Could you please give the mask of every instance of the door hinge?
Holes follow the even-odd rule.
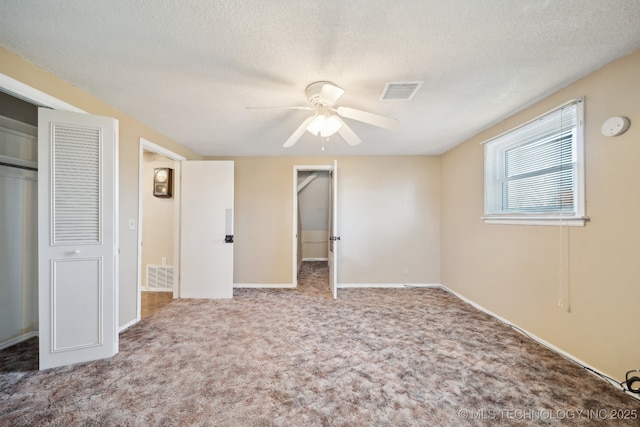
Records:
[[[332,236],[328,239],[332,241],[337,241],[341,240],[340,236]]]

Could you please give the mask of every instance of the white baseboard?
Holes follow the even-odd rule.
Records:
[[[0,342],[0,350],[7,348],[14,345],[31,338],[34,337],[38,336],[38,331],[31,331],[21,335],[2,342]]]
[[[439,289],[443,288],[443,285],[439,284],[404,284],[404,287],[407,288],[437,288]]]
[[[328,258],[324,257],[326,258],[303,258],[302,261],[328,261]]]
[[[475,308],[495,318],[501,322],[513,328],[529,337],[535,341],[564,356],[585,367],[595,370],[595,369],[579,359],[546,341],[542,339],[502,317],[469,299],[443,285],[442,284],[441,288],[455,296],[461,300],[471,305]]]
[[[501,322],[556,353],[581,366],[592,374],[608,383],[616,388],[621,389],[620,383],[573,355],[559,348],[524,329],[458,293],[441,284],[391,284],[387,283],[369,284],[350,284],[338,284],[338,288],[439,288],[453,295],[477,309],[493,317]],[[640,400],[640,394],[625,392],[635,398]]]
[[[442,285],[438,284],[413,283],[376,283],[372,284],[368,283],[339,283],[337,287],[340,288],[442,288]]]
[[[267,284],[257,283],[234,283],[232,288],[248,288],[252,289],[253,288],[257,289],[268,288],[296,288],[292,283],[280,283],[282,284],[274,283]]]
[[[592,374],[613,386],[621,390],[639,400],[640,400],[640,394],[627,392],[621,388],[620,383],[606,374],[591,366],[585,362],[571,354],[561,349],[530,332],[516,325],[510,321],[502,317],[469,299],[441,284],[440,288],[448,292],[477,309],[491,316],[529,338],[571,361],[583,367]]]
[[[140,319],[134,319],[129,322],[119,327],[119,328],[118,332],[120,333],[132,326],[140,321]]]

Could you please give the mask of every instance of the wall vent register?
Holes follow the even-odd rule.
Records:
[[[167,265],[147,265],[147,281],[146,290],[165,291],[173,290],[174,284],[174,267]]]

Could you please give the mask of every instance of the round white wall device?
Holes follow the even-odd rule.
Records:
[[[617,136],[621,135],[627,131],[630,125],[630,121],[627,117],[615,116],[611,117],[604,122],[601,128],[602,135],[607,136]]]

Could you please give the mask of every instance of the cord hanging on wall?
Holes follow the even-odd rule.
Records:
[[[603,136],[611,137],[612,136],[618,136],[623,134],[629,129],[630,125],[630,120],[626,117],[618,116],[614,116],[607,119],[603,124],[601,128],[601,132]]]

